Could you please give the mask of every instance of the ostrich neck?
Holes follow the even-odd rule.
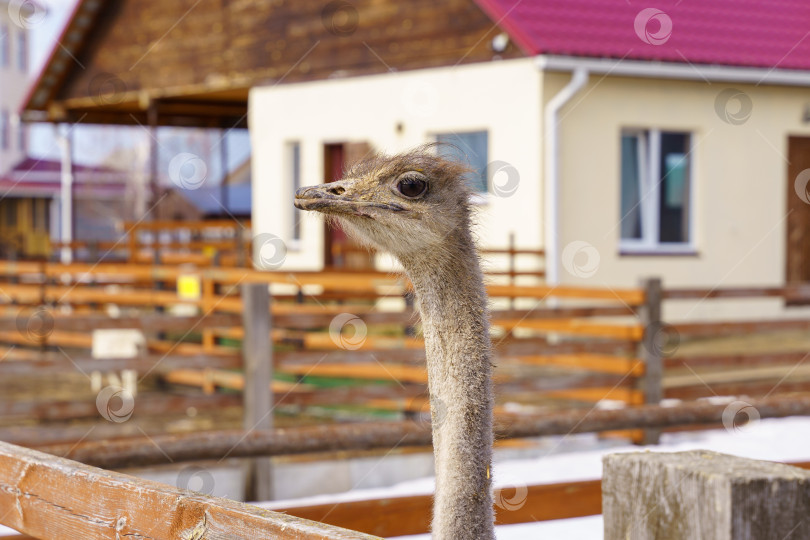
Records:
[[[448,238],[439,254],[435,251],[419,254],[402,261],[413,284],[419,303],[425,340],[429,389],[430,393],[436,478],[433,529],[433,540],[484,540],[494,538],[491,488],[492,432],[492,415],[491,348],[485,291],[476,248],[468,234],[461,234],[456,238]]]

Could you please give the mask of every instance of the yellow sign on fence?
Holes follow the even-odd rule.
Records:
[[[199,274],[179,274],[177,280],[177,293],[180,300],[193,301],[199,300],[201,297],[201,278]]]

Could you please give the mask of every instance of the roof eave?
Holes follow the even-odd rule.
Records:
[[[50,116],[48,105],[61,88],[69,69],[65,64],[71,61],[76,62],[85,39],[93,26],[104,6],[106,0],[81,0],[75,6],[59,37],[55,42],[47,59],[44,63],[33,84],[29,87],[19,112],[22,118],[36,118],[38,122],[44,114]],[[40,97],[43,92],[47,94],[44,98]],[[57,61],[61,55],[63,63]]]
[[[585,68],[589,73],[615,76],[683,80],[696,80],[710,82],[744,83],[789,86],[810,86],[810,71],[748,66],[717,65],[604,58],[541,54],[535,57],[536,64],[541,71],[558,72],[571,72],[579,68]]]

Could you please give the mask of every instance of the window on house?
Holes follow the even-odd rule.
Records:
[[[623,131],[621,141],[621,192],[620,196],[621,220],[621,246],[623,250],[669,250],[690,249],[692,244],[691,217],[691,162],[690,153],[691,137],[689,133],[652,130]]]
[[[5,150],[10,149],[10,119],[8,110],[4,110],[0,111],[0,149]]]
[[[300,143],[296,142],[287,143],[287,164],[288,170],[287,174],[294,194],[301,186],[301,152]],[[292,215],[292,230],[291,239],[297,241],[301,239],[301,210],[294,209]]]
[[[26,72],[28,68],[28,44],[26,31],[22,30],[17,32],[17,45],[16,49],[17,57],[17,66],[20,71]]]
[[[5,68],[9,67],[10,63],[10,43],[11,39],[9,26],[3,23],[0,27],[0,67]]]
[[[487,176],[488,152],[488,131],[476,131],[474,132],[452,133],[443,133],[436,136],[437,142],[449,144],[439,146],[438,151],[440,155],[469,164],[475,170],[468,175],[467,180],[477,193],[486,193],[488,188]]]
[[[21,152],[26,153],[26,129],[24,125],[20,122],[17,126],[17,140],[18,148]]]

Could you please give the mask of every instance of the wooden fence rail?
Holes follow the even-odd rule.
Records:
[[[262,509],[224,499],[207,496],[119,473],[99,469],[44,453],[0,442],[0,523],[37,538],[69,538],[94,539],[128,537],[174,539],[230,539],[275,538],[289,540],[328,540],[376,538],[365,534]]]
[[[105,468],[120,468],[209,459],[286,455],[351,450],[389,449],[393,447],[429,446],[432,442],[428,423],[406,422],[375,422],[322,425],[270,430],[239,430],[156,436],[144,438],[85,442],[40,448],[46,452]],[[562,411],[540,416],[504,416],[497,419],[496,432],[499,438],[517,438],[642,428],[661,428],[679,426],[722,425],[729,404],[693,402],[674,406],[647,405],[616,410]],[[774,418],[810,414],[810,394],[795,396],[783,396],[749,401],[747,405],[757,411],[760,418]]]
[[[278,350],[276,373],[296,377],[321,377],[419,385],[425,393],[424,346],[422,339],[408,336],[407,329],[418,325],[418,316],[406,302],[398,311],[381,312],[365,298],[402,297],[410,287],[405,277],[378,272],[316,273],[258,272],[241,268],[205,268],[192,270],[169,266],[24,262],[0,262],[0,272],[10,283],[1,286],[6,301],[32,305],[43,304],[50,328],[32,335],[18,329],[27,312],[0,319],[0,339],[8,348],[10,361],[25,355],[27,348],[89,349],[93,342],[89,328],[139,328],[147,332],[147,354],[231,358],[246,334],[240,317],[244,305],[237,285],[259,284],[273,287],[312,288],[342,293],[343,303],[307,303],[285,301],[276,296],[271,304],[273,324],[271,335]],[[490,293],[494,298],[535,300],[532,309],[496,309],[492,314],[492,326],[506,335],[497,339],[496,352],[515,375],[499,376],[504,395],[591,403],[607,397],[633,404],[644,402],[643,389],[637,387],[645,368],[636,355],[645,329],[634,321],[646,295],[642,289],[608,289],[597,287],[569,287],[490,285]],[[244,383],[200,367],[196,375],[183,366],[180,373],[146,369],[173,384],[192,384],[210,391],[216,387],[242,390]],[[329,327],[336,316],[347,313],[370,329],[362,342],[348,352]],[[540,385],[520,381],[519,366],[532,370],[555,369],[562,375]],[[174,289],[179,279],[190,274],[199,278],[199,298],[180,298]],[[374,400],[373,406],[385,410],[413,411],[410,392],[403,405],[398,388],[391,393],[397,400]],[[131,315],[102,322],[98,311],[111,305],[145,314],[143,323]],[[195,309],[202,314],[198,322],[187,316],[163,318],[146,310],[157,307],[167,312],[178,306]],[[576,304],[545,307],[542,302],[550,296],[570,300]],[[389,335],[386,324],[406,328],[406,335]],[[565,338],[551,346],[546,338],[551,333]],[[164,334],[171,331],[185,333],[182,342]],[[59,315],[62,305],[81,315]],[[215,369],[223,363],[217,360],[210,367]],[[147,366],[140,358],[132,364]]]
[[[73,250],[74,260],[115,260],[132,264],[170,264],[174,265],[193,264],[200,267],[252,267],[252,242],[251,224],[249,220],[208,220],[199,222],[177,221],[166,221],[123,223],[125,234],[116,241],[75,241],[67,243],[51,242],[51,257],[57,257],[63,248]],[[510,285],[518,278],[542,279],[545,275],[543,249],[518,247],[513,234],[505,247],[481,249],[481,253],[487,258],[488,262],[484,269],[488,275],[508,278]],[[355,253],[361,253],[361,260],[368,260],[368,250],[363,247],[334,244],[332,248],[332,260],[344,261]]]

